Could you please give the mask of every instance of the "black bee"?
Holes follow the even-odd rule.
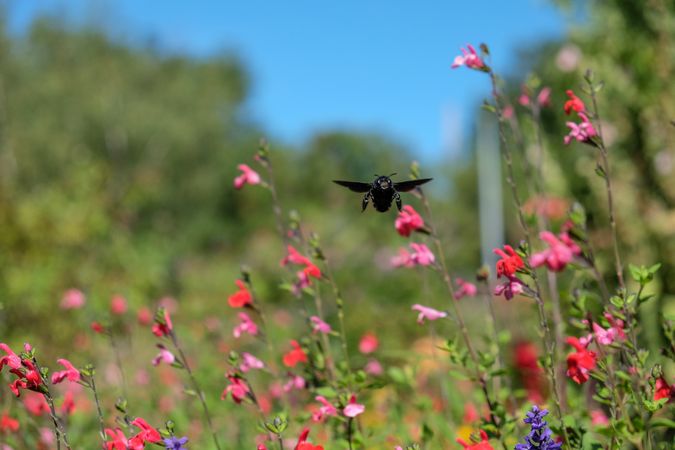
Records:
[[[419,186],[432,180],[432,178],[418,179],[393,183],[390,176],[396,175],[395,173],[389,176],[374,176],[378,177],[371,183],[356,182],[350,181],[333,180],[334,183],[346,187],[352,191],[362,193],[366,193],[362,201],[362,211],[366,210],[369,200],[372,200],[374,208],[380,212],[387,212],[391,206],[393,200],[395,200],[398,210],[401,211],[402,207],[402,202],[399,192],[408,192]]]

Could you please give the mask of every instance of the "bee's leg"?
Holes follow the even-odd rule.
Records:
[[[365,210],[367,206],[371,195],[370,192],[367,192],[363,198],[362,203],[362,212],[365,211]]]
[[[400,195],[397,191],[394,196],[395,202],[396,200],[396,205],[399,211],[403,210],[402,209],[402,203]]]

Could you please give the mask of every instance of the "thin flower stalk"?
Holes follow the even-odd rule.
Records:
[[[506,180],[510,187],[518,218],[528,246],[528,250],[532,248],[529,228],[525,220],[522,207],[522,203],[519,196],[515,182],[511,153],[504,128],[504,120],[500,97],[498,90],[496,73],[490,68],[488,72],[489,74],[492,86],[492,93],[495,103],[495,107],[498,120],[502,154],[507,166],[507,171]],[[536,272],[532,270],[530,272],[535,288],[533,294],[535,300],[537,304],[540,321],[540,325],[544,333],[543,339],[546,350],[552,359],[551,363],[546,364],[549,375],[557,413],[558,419],[562,421],[562,405],[557,373],[553,364],[557,359],[556,343],[549,326],[542,297],[538,278]],[[569,442],[567,435],[564,441]]]
[[[440,264],[440,273],[444,281],[450,297],[450,301],[455,319],[459,326],[461,334],[472,361],[475,368],[475,376],[480,386],[489,409],[490,419],[493,425],[497,428],[499,437],[505,449],[506,448],[500,428],[500,425],[495,415],[495,404],[489,393],[486,376],[480,369],[478,356],[469,334],[462,314],[455,299],[455,291],[452,282],[452,278],[447,268],[446,257],[440,240],[437,234],[428,200],[421,189],[419,189],[420,195],[428,218],[427,223],[430,229],[430,234],[436,248]]]
[[[45,376],[36,358],[33,356],[31,359],[42,379],[42,383],[44,387],[43,396],[47,402],[50,410],[50,416],[53,423],[57,445],[57,450],[61,450],[61,441],[62,441],[67,450],[71,450],[71,448],[65,427],[56,413],[52,395],[49,386],[49,380]]]

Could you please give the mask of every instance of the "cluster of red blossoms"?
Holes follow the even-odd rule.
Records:
[[[311,285],[311,278],[320,279],[322,274],[319,268],[312,263],[310,259],[302,255],[292,246],[288,245],[287,250],[287,254],[281,261],[281,265],[285,266],[289,264],[304,266],[304,268],[297,272],[297,280],[293,286],[293,293],[298,297],[303,289]]]
[[[111,429],[106,427],[105,431],[106,435],[111,439],[106,442],[106,450],[143,450],[146,443],[159,443],[162,439],[160,434],[156,429],[152,427],[142,418],[137,418],[130,423],[141,430],[131,438],[127,438],[124,433],[120,428]]]
[[[567,364],[568,368],[567,372],[567,376],[577,383],[582,384],[589,380],[589,371],[596,367],[596,353],[587,349],[587,348],[591,341],[591,338],[584,338],[580,339],[575,337],[567,337],[566,342],[574,347],[576,351],[567,355]]]
[[[510,245],[504,245],[504,249],[494,249],[493,252],[502,258],[496,264],[497,278],[505,277],[507,279],[500,285],[495,287],[494,294],[498,296],[503,294],[508,301],[515,296],[523,292],[524,283],[516,277],[516,273],[520,270],[524,269],[525,265],[522,259]]]
[[[7,354],[0,359],[0,372],[6,364],[10,369],[9,371],[17,377],[9,386],[14,394],[19,398],[22,389],[42,393],[46,390],[42,377],[34,363],[31,359],[19,357],[8,345],[0,342],[0,348]],[[28,350],[31,348],[26,344]]]

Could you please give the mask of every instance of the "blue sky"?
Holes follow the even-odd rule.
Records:
[[[108,0],[21,0],[10,4],[9,19],[11,29],[18,33],[40,12],[56,13],[73,22],[93,21],[128,41],[147,42],[151,37],[165,50],[203,56],[233,50],[245,63],[252,80],[252,94],[247,105],[247,113],[264,127],[270,137],[301,145],[316,131],[338,128],[381,131],[404,143],[419,157],[433,159],[458,154],[469,132],[477,105],[488,93],[487,79],[480,74],[463,69],[450,70],[450,63],[465,43],[487,42],[492,50],[494,67],[502,73],[514,72],[517,64],[517,50],[550,39],[563,37],[566,27],[565,16],[547,0],[472,1],[391,1],[343,0],[330,2],[314,0],[265,1],[255,0],[238,1]]]

